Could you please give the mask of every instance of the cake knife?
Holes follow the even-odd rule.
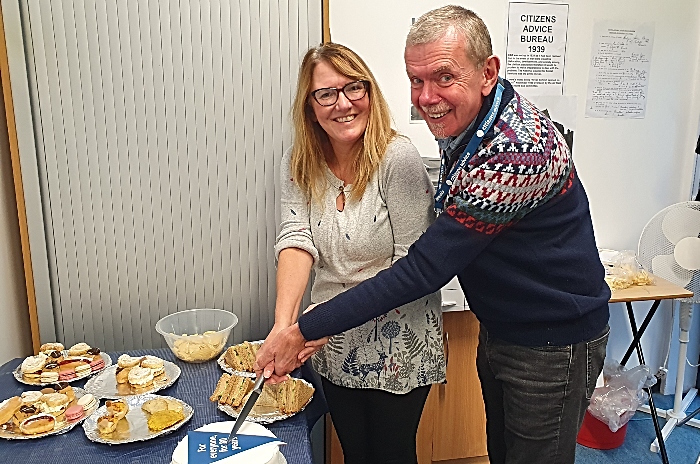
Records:
[[[226,443],[230,443],[242,425],[261,393],[265,379],[261,374],[256,380],[252,392],[244,405],[235,421],[231,431]]]

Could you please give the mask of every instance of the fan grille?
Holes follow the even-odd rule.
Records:
[[[689,300],[695,302],[700,302],[700,271],[691,272],[681,268],[674,260],[674,265],[666,267],[662,273],[660,269],[655,270],[653,265],[654,257],[668,256],[668,260],[657,260],[658,263],[672,259],[675,245],[669,238],[676,241],[681,236],[689,236],[700,237],[700,202],[694,201],[689,201],[672,205],[658,212],[645,226],[640,237],[637,254],[639,263],[650,272],[694,292],[695,296]],[[667,219],[668,214],[673,221]]]

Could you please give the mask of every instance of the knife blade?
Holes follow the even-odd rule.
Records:
[[[227,440],[227,443],[230,443],[244,422],[256,402],[262,391],[265,377],[261,375],[257,378],[252,391],[249,397],[243,407],[234,424]]]

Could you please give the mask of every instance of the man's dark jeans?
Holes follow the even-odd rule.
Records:
[[[526,347],[512,344],[490,337],[482,324],[480,331],[477,355],[477,367],[486,408],[488,453],[491,464],[573,464],[575,458],[576,438],[604,361],[609,327],[591,341],[565,346]]]

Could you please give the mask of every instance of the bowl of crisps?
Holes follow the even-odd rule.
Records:
[[[184,361],[196,363],[208,361],[218,356],[223,350],[226,345],[232,329],[238,322],[237,316],[231,312],[220,309],[198,308],[178,312],[165,316],[156,323],[156,331],[161,334],[176,357]]]

